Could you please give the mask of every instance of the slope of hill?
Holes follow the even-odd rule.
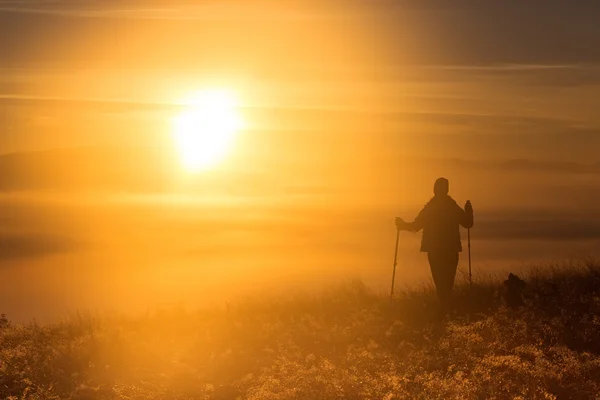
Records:
[[[0,325],[0,394],[2,398],[21,399],[359,399],[445,398],[467,399],[488,398],[596,398],[600,391],[600,265],[588,264],[529,277],[523,306],[508,309],[503,301],[503,285],[493,282],[477,284],[470,293],[464,284],[457,289],[455,313],[440,322],[434,316],[434,299],[428,289],[403,292],[392,302],[385,296],[371,293],[361,283],[352,283],[315,297],[300,295],[277,299],[258,299],[243,301],[226,309],[190,313],[178,308],[162,310],[140,317],[78,315],[57,324],[14,326],[5,318]]]

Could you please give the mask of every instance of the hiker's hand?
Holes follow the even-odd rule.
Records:
[[[473,210],[470,200],[467,200],[466,204],[465,202],[465,207],[464,207],[466,212],[468,212],[472,213],[473,211]]]
[[[397,229],[399,230],[407,228],[406,227],[406,223],[402,218],[398,217],[396,217],[395,221]]]

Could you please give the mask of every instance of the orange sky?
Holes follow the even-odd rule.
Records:
[[[596,100],[600,91],[600,60],[593,50],[600,41],[600,30],[590,17],[593,5],[574,7],[559,3],[535,11],[537,31],[522,18],[534,12],[519,5],[444,3],[333,1],[277,2],[273,1],[177,2],[169,6],[157,2],[124,0],[107,5],[96,1],[80,3],[31,1],[25,2],[0,1],[0,31],[9,39],[0,63],[0,106],[3,128],[0,134],[0,153],[91,147],[95,149],[66,150],[73,158],[63,160],[62,172],[50,155],[39,156],[38,162],[14,169],[4,177],[3,190],[48,188],[56,181],[55,191],[65,190],[64,170],[70,171],[68,164],[81,163],[79,181],[111,180],[117,186],[130,185],[130,190],[165,190],[160,179],[172,179],[177,156],[173,151],[172,119],[180,112],[182,99],[199,90],[222,87],[237,92],[246,125],[231,153],[220,166],[228,182],[252,182],[253,187],[312,192],[325,188],[341,194],[357,190],[370,201],[389,195],[389,201],[411,192],[411,203],[430,193],[430,181],[440,174],[468,182],[476,196],[503,201],[501,193],[525,190],[523,197],[534,203],[543,193],[560,191],[578,179],[591,189],[577,196],[588,197],[595,180],[600,123]],[[504,182],[504,189],[487,187],[489,181]],[[199,188],[210,178],[198,176]],[[58,169],[43,167],[45,158]],[[103,166],[107,157],[115,157],[111,165]],[[569,22],[556,18],[568,12]],[[108,178],[124,168],[119,179]]]
[[[588,6],[568,8],[572,18],[568,25],[555,19],[563,11],[559,5],[536,11],[538,27],[551,29],[552,48],[537,41],[539,34],[517,16],[530,13],[519,6],[467,5],[444,6],[435,2],[426,7],[407,2],[370,2],[350,1],[325,2],[238,1],[193,3],[179,2],[167,7],[154,2],[120,1],[109,6],[95,1],[76,6],[69,2],[0,2],[0,14],[3,37],[10,38],[1,61],[0,100],[5,129],[0,138],[3,152],[110,142],[120,144],[151,142],[164,135],[172,105],[191,92],[205,87],[222,86],[238,90],[248,111],[251,128],[291,136],[290,131],[309,129],[343,140],[347,131],[360,130],[359,146],[375,137],[384,147],[408,145],[406,152],[474,158],[554,158],[595,161],[591,147],[596,144],[600,120],[596,111],[599,72],[593,50],[600,39],[599,27],[591,23]],[[488,27],[480,21],[495,14],[505,17]],[[390,130],[400,140],[392,143],[381,134]],[[440,136],[444,148],[434,146]]]
[[[143,305],[158,299],[198,299],[198,291],[224,296],[259,283],[331,282],[353,273],[376,285],[388,282],[395,214],[410,219],[431,196],[434,178],[449,177],[451,194],[461,205],[470,198],[476,210],[475,249],[478,266],[594,253],[598,233],[597,199],[600,194],[600,115],[597,111],[600,86],[600,29],[597,4],[560,1],[537,7],[514,2],[310,0],[153,1],[149,0],[25,1],[0,0],[0,263],[0,304],[11,304],[11,314],[81,304],[96,305],[135,300]],[[183,169],[174,143],[173,120],[186,107],[180,103],[192,93],[218,87],[236,92],[245,125],[225,158],[212,169],[193,174]],[[404,273],[404,282],[428,275],[415,236],[402,242]]]

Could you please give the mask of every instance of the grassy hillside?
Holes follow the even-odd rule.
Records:
[[[0,321],[0,397],[18,399],[374,399],[434,398],[445,399],[513,398],[542,399],[597,398],[600,394],[600,266],[594,262],[562,269],[549,269],[526,278],[525,305],[514,309],[505,307],[502,282],[479,283],[470,293],[466,285],[457,287],[455,312],[441,321],[435,318],[435,299],[429,289],[402,292],[392,303],[386,296],[372,293],[359,283],[348,284],[315,297],[304,294],[277,299],[253,299],[229,306],[225,309],[190,313],[176,309],[164,310],[136,318],[113,316],[75,316],[54,325],[13,326],[6,318]]]

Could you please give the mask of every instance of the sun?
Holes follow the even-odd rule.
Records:
[[[173,132],[175,143],[183,168],[191,172],[199,172],[213,167],[224,159],[233,146],[237,135],[242,126],[242,120],[238,110],[238,102],[234,92],[223,90],[204,90],[194,94],[184,101],[185,109],[173,118]]]

